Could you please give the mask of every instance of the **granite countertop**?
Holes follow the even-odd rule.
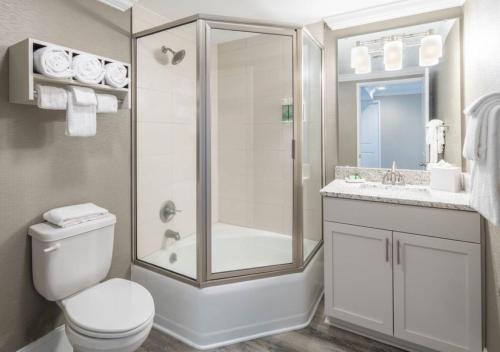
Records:
[[[323,196],[339,198],[363,200],[388,203],[428,207],[469,211],[475,211],[469,205],[469,194],[466,192],[455,193],[432,190],[428,185],[411,185],[401,186],[383,185],[379,182],[350,183],[338,178],[326,186],[320,191]]]

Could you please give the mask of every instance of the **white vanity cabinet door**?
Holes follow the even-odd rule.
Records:
[[[478,352],[482,351],[481,304],[481,277],[480,248],[479,244],[393,232],[394,282],[394,336],[399,338],[443,352]]]
[[[325,303],[326,315],[335,318],[390,335],[393,333],[392,262],[391,253],[392,232],[388,231],[329,222],[325,222]]]

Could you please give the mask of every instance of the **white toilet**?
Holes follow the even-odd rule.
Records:
[[[30,226],[29,233],[32,238],[32,261],[34,285],[38,292],[48,300],[57,302],[63,311],[66,322],[66,334],[75,351],[80,352],[131,352],[137,350],[147,337],[152,327],[155,309],[152,296],[145,288],[138,284],[124,279],[112,279],[102,282],[110,269],[113,249],[114,227],[117,218],[110,213],[101,218],[66,228],[59,227],[46,222]]]

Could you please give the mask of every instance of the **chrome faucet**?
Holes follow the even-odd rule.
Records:
[[[179,232],[177,232],[169,229],[165,231],[165,236],[167,239],[170,238],[175,239],[173,240],[178,241],[180,240],[180,236]]]
[[[392,168],[386,172],[386,173],[383,177],[382,183],[384,184],[401,185],[405,185],[405,181],[404,177],[397,169],[396,163],[397,162],[393,161],[392,166]]]

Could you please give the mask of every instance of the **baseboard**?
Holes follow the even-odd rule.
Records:
[[[224,341],[219,343],[207,345],[199,345],[188,339],[158,324],[154,323],[154,328],[161,332],[169,335],[184,343],[189,346],[199,350],[207,350],[221,347],[241,342],[255,339],[263,337],[282,333],[295,330],[301,329],[307,327],[311,322],[314,317],[320,303],[323,297],[323,291],[317,299],[317,300],[313,305],[313,307],[306,322],[301,324],[288,327],[280,329],[272,330],[257,334],[246,336],[240,338],[229,340]]]
[[[61,325],[39,339],[20,349],[16,352],[73,352],[73,349],[69,343],[65,333],[65,326]]]

